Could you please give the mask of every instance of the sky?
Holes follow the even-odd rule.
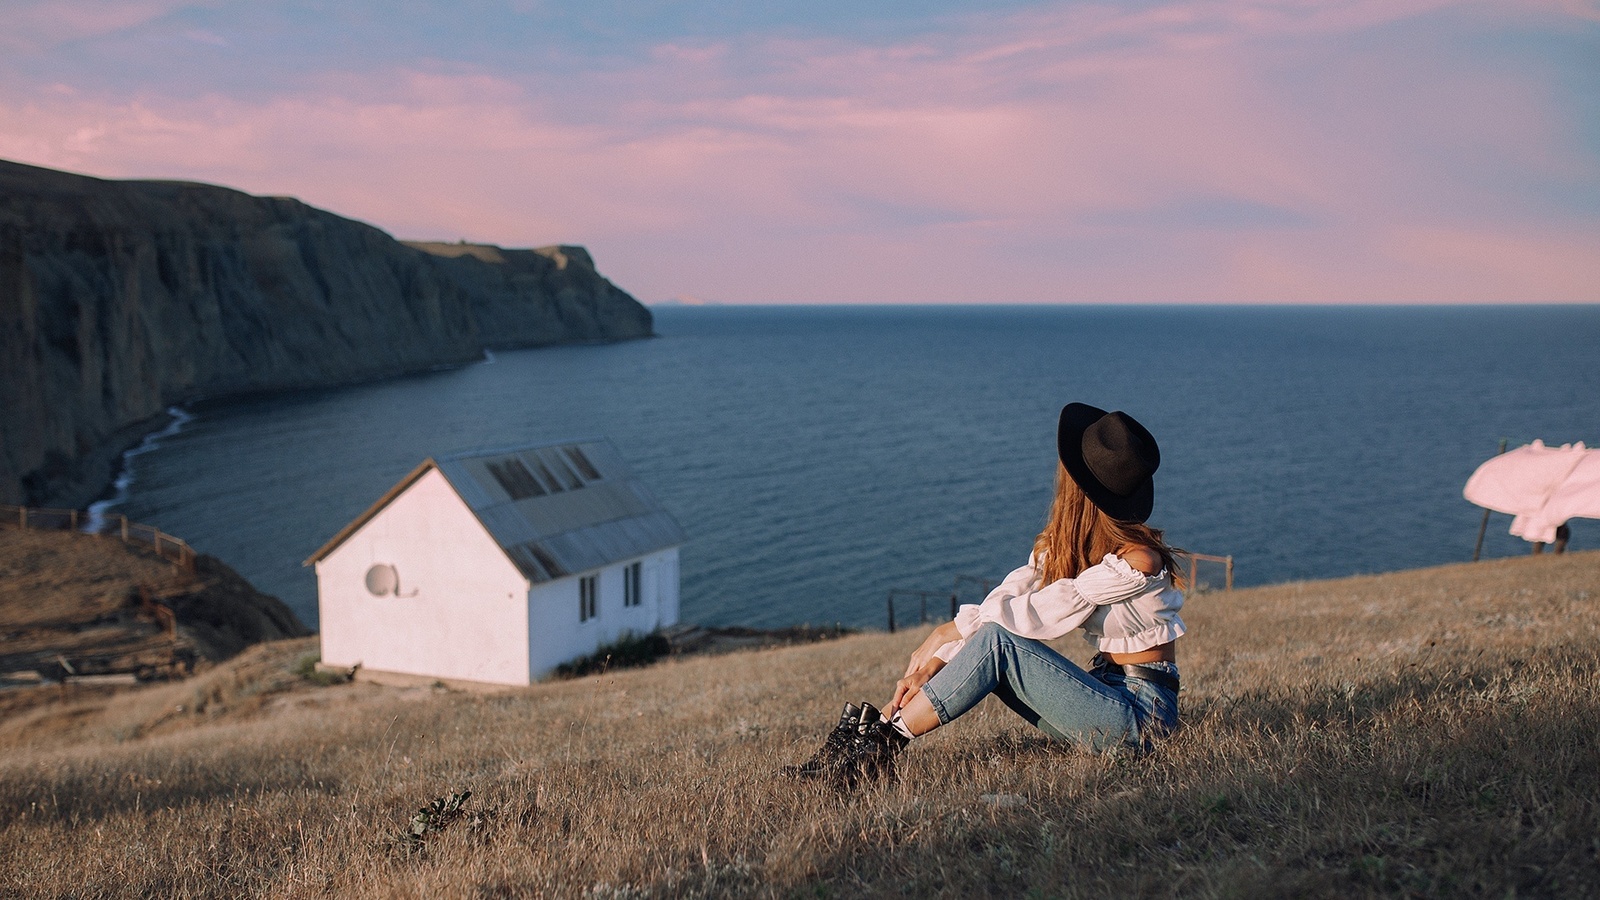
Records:
[[[511,0],[282,2],[275,0],[0,0],[0,158],[104,177],[199,180],[266,195],[291,195],[407,239],[470,240],[515,247],[583,243],[605,275],[646,303],[1405,303],[1600,302],[1600,0],[1147,0],[1143,2],[708,2]]]

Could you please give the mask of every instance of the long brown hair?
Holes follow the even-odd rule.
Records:
[[[1176,550],[1165,543],[1162,531],[1147,525],[1117,522],[1095,507],[1064,468],[1058,462],[1055,495],[1047,523],[1034,544],[1035,566],[1041,586],[1065,578],[1073,578],[1089,567],[1099,563],[1107,553],[1118,553],[1131,546],[1147,548],[1158,555],[1177,588],[1184,588],[1185,580],[1175,558]]]

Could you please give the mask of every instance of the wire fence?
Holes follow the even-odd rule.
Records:
[[[36,508],[0,504],[0,526],[13,526],[25,530],[66,530],[119,536],[124,543],[137,543],[150,547],[154,552],[190,573],[195,571],[195,551],[182,539],[167,534],[152,526],[132,522],[125,516],[92,516],[86,512],[75,510]]]
[[[1189,593],[1199,593],[1214,588],[1213,584],[1204,580],[1201,576],[1214,571],[1219,564],[1223,568],[1223,590],[1233,590],[1234,561],[1231,555],[1223,556],[1185,552],[1181,552],[1176,555],[1181,559],[1187,558],[1189,570]],[[1202,567],[1201,563],[1213,564]]]

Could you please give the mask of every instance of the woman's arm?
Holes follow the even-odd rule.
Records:
[[[1129,599],[1149,589],[1150,579],[1160,572],[1161,558],[1150,549],[1136,546],[1123,549],[1121,554],[1111,554],[1073,579],[1063,579],[1048,585],[1036,586],[1033,562],[1012,572],[981,604],[961,606],[955,620],[936,627],[912,655],[904,675],[897,683],[894,698],[885,713],[890,716],[920,690],[925,683],[947,663],[937,655],[940,649],[969,635],[984,622],[991,621],[1020,636],[1046,640],[1056,638],[1080,626],[1098,606]]]
[[[960,635],[967,638],[985,622],[994,622],[1014,634],[1032,639],[1047,640],[1059,637],[1081,626],[1098,607],[1131,599],[1152,589],[1152,575],[1133,566],[1116,554],[1107,554],[1101,562],[1087,568],[1073,578],[1064,578],[1039,587],[1030,580],[1015,580],[1010,577],[980,604],[961,606],[954,620]],[[1031,565],[1025,571],[1031,576],[1033,572]]]
[[[935,674],[945,665],[945,661],[936,656],[936,652],[947,643],[961,639],[954,622],[947,622],[935,628],[911,656],[904,677],[897,682],[894,697],[884,712],[884,716],[891,717]]]
[[[953,641],[961,640],[961,636],[955,622],[951,621],[936,627],[912,655],[905,674],[909,675],[923,667],[932,659],[936,659],[936,653],[942,646]]]
[[[892,718],[896,712],[904,707],[920,692],[922,687],[941,669],[946,665],[945,661],[937,657],[933,657],[921,667],[910,672],[896,683],[896,690],[893,698],[883,714],[888,718]]]

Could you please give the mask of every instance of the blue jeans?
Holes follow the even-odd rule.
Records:
[[[1100,750],[1116,746],[1143,748],[1154,738],[1177,728],[1177,693],[1145,680],[1128,678],[1119,672],[1087,672],[1039,641],[1022,638],[991,622],[974,632],[957,655],[921,688],[943,725],[965,713],[991,693],[1034,726],[1056,738]],[[1164,662],[1148,664],[1177,676],[1176,664]]]

